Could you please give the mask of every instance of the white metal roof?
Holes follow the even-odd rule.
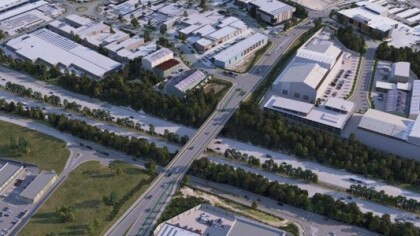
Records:
[[[397,62],[392,64],[391,73],[392,76],[398,76],[407,77],[407,79],[410,75],[410,63],[408,62]]]
[[[229,60],[235,56],[239,54],[251,46],[255,44],[260,41],[264,40],[267,41],[267,36],[264,35],[260,33],[256,33],[237,43],[232,46],[231,46],[214,56],[214,59],[220,61],[225,61]]]
[[[18,171],[22,168],[22,166],[7,162],[7,163],[3,165],[0,169],[0,187],[3,187],[4,184]]]
[[[364,7],[369,10],[374,12],[380,15],[381,15],[387,12],[388,10],[388,9],[382,6],[376,4],[370,3],[371,4],[366,4]]]
[[[198,34],[204,37],[205,36],[206,36],[212,33],[217,30],[212,26],[207,24],[207,25],[202,26],[204,27],[199,28],[192,33],[197,34]]]
[[[229,25],[234,22],[238,21],[240,20],[236,17],[231,16],[226,18],[225,18],[222,20],[221,21],[219,25],[217,26],[220,28],[222,28]]]
[[[195,233],[185,229],[172,225],[168,223],[163,223],[163,224],[156,236],[199,236],[202,234]]]
[[[393,137],[398,139],[407,140],[408,136],[410,130],[413,125],[414,121],[406,118],[380,111],[372,109],[368,109],[366,113],[363,116],[359,124],[359,128],[362,128],[368,130],[385,135]]]
[[[413,9],[409,9],[400,13],[396,14],[397,17],[403,18],[407,18],[415,15],[419,13],[420,13],[420,9],[418,8],[411,8]]]
[[[420,116],[418,116],[414,122],[414,123],[410,131],[409,136],[412,137],[416,138],[420,138]]]
[[[418,115],[420,112],[420,80],[414,80],[412,84],[412,95],[410,105],[410,109],[409,114],[410,116],[414,115]]]
[[[0,11],[2,11],[2,10],[10,8],[19,4],[20,4],[30,1],[28,0],[1,0],[0,3]]]
[[[270,105],[275,108],[288,110],[305,114],[305,115],[309,113],[312,109],[314,106],[313,104],[299,101],[282,97],[273,95],[270,99],[266,104],[265,106],[270,106]]]
[[[400,90],[407,91],[411,91],[412,87],[412,84],[408,82],[407,83],[403,83],[399,82],[397,84],[397,89]]]
[[[187,92],[186,91],[191,89],[198,85],[200,82],[206,79],[206,75],[202,72],[198,70],[195,70],[195,71],[187,76],[177,83],[176,84],[174,87],[183,92]]]
[[[378,88],[387,90],[396,89],[397,89],[397,85],[396,84],[382,81],[376,81],[375,87]]]
[[[329,107],[346,112],[350,112],[352,111],[354,107],[354,103],[343,99],[334,97],[331,97],[327,99],[327,100],[324,104],[324,106]]]
[[[46,29],[41,29],[31,33],[20,36],[9,41],[6,45],[13,49],[18,54],[33,61],[40,59],[52,65],[56,65],[60,64],[64,65],[68,68],[73,67],[80,68],[96,76],[101,77],[107,72],[112,70],[121,66],[121,64],[92,50],[80,45],[75,42]]]
[[[390,26],[386,28],[389,28],[400,24],[399,22],[388,17],[375,14],[367,10],[360,7],[356,8],[349,9],[338,11],[342,14],[350,18],[357,18],[358,16],[362,16],[365,20],[366,18],[368,22],[366,22],[367,25],[373,28],[379,29],[384,28],[384,25]]]
[[[202,46],[207,46],[212,44],[212,40],[211,42],[210,40],[203,38],[200,39],[195,42],[195,43]]]
[[[407,21],[411,23],[415,23],[419,21],[420,21],[420,14],[418,14],[416,15],[406,19]]]
[[[389,9],[389,13],[394,14],[398,13],[406,9],[404,8],[397,7],[395,8]]]
[[[167,56],[172,56],[173,54],[173,53],[170,49],[162,47],[162,48],[142,58],[145,60],[152,61],[152,62],[160,59]]]
[[[279,77],[279,82],[287,82],[300,83],[304,83],[311,87],[315,89],[319,84],[322,80],[326,73],[327,73],[328,69],[322,67],[316,63],[307,63],[301,64],[292,62],[287,66],[286,70],[281,73]]]
[[[29,199],[35,199],[35,198],[46,186],[56,175],[56,173],[54,172],[50,172],[42,171],[20,194],[20,196]]]
[[[19,7],[9,10],[1,14],[0,15],[0,21],[7,19],[12,17],[23,13],[37,8],[46,4],[48,4],[48,2],[47,2],[43,0],[35,2],[31,3],[28,3]],[[2,1],[4,0],[0,0]]]
[[[234,33],[234,32],[238,30],[234,28],[229,26],[227,26],[225,27],[220,29],[213,32],[207,36],[207,37],[211,39],[216,40],[220,39]]]
[[[295,8],[291,6],[277,0],[252,0],[251,3],[259,7],[259,11],[260,10],[264,12],[275,16],[276,15],[289,10],[293,9]]]

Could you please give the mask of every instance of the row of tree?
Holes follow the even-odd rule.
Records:
[[[405,197],[400,195],[396,196],[392,196],[385,193],[383,190],[379,191],[376,190],[372,187],[367,187],[366,185],[362,185],[356,184],[358,185],[351,185],[347,191],[352,194],[386,205],[393,206],[405,210],[415,212],[420,212],[420,202],[413,199],[408,199]]]
[[[295,168],[291,165],[284,162],[280,164],[275,163],[273,159],[271,158],[267,160],[261,165],[260,163],[260,159],[253,156],[249,156],[247,153],[242,153],[234,149],[226,149],[224,155],[225,158],[233,159],[239,161],[246,162],[250,165],[256,167],[261,167],[264,169],[275,173],[284,174],[296,179],[300,179],[304,180],[308,182],[312,182],[316,183],[318,180],[318,176],[309,170],[303,170],[301,167]]]
[[[338,39],[348,48],[359,53],[364,54],[366,50],[365,49],[365,42],[364,38],[359,35],[352,30],[354,29],[350,26],[348,26],[344,28],[340,27],[337,32],[336,34]]]
[[[403,61],[410,62],[410,68],[420,79],[420,52],[419,50],[415,51],[410,47],[403,47],[397,48],[393,46],[389,46],[387,42],[382,42],[378,47],[376,52],[377,58],[381,60],[385,60],[395,62]]]
[[[69,119],[66,115],[48,114],[44,114],[42,110],[38,108],[23,108],[21,104],[16,105],[14,102],[8,103],[2,98],[0,101],[0,111],[4,111],[10,113],[34,119],[47,121],[51,126],[61,131],[69,133],[77,137],[103,145],[139,158],[150,159],[161,165],[165,165],[169,163],[173,156],[166,147],[160,148],[155,145],[155,143],[149,143],[146,139],[140,138],[121,136],[117,135],[106,130],[102,130],[95,126],[90,125],[83,121]]]
[[[349,139],[345,139],[327,132],[311,128],[288,121],[276,113],[259,109],[258,105],[248,102],[242,104],[238,110],[232,117],[222,131],[223,135],[264,147],[271,149],[293,154],[304,159],[314,160],[324,165],[332,166],[339,169],[344,169],[353,173],[360,174],[386,180],[391,183],[398,182],[416,185],[420,185],[420,163],[414,160],[403,158],[371,148],[359,142],[351,135]]]
[[[372,215],[372,212],[362,213],[356,203],[344,203],[343,201],[337,200],[328,195],[318,193],[311,197],[308,197],[308,192],[297,187],[286,184],[281,184],[275,181],[271,182],[266,178],[260,175],[253,173],[247,172],[239,168],[235,169],[231,166],[212,163],[205,158],[194,161],[189,171],[190,174],[211,181],[232,185],[254,193],[263,195],[272,199],[292,205],[327,217],[344,223],[358,226],[383,235],[420,235],[420,230],[410,223],[392,223],[389,215],[385,214],[381,217]]]
[[[198,88],[188,92],[184,98],[180,98],[155,91],[153,86],[164,79],[150,71],[143,70],[141,66],[141,57],[128,62],[124,68],[117,72],[108,76],[102,80],[93,80],[85,76],[78,77],[73,73],[69,73],[61,74],[59,69],[55,67],[48,68],[44,65],[27,61],[14,60],[13,58],[0,54],[0,63],[16,70],[25,72],[41,80],[58,79],[58,84],[69,90],[118,105],[125,106],[129,106],[135,110],[144,112],[188,126],[198,127],[203,123],[216,107],[217,103],[224,91],[217,93],[212,89],[205,91],[204,88]]]

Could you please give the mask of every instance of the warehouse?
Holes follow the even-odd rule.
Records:
[[[3,0],[1,0],[0,7],[3,7],[4,11],[0,11],[0,21],[2,21],[24,13],[38,8],[44,5],[48,4],[49,3],[43,0],[31,2],[27,1],[23,1],[22,4],[12,4],[12,0],[8,2],[13,5],[8,5],[4,4],[3,6]],[[15,1],[13,1],[13,2],[17,2]]]
[[[224,42],[242,33],[242,30],[231,27],[229,26],[227,26],[225,27],[215,31],[205,37],[210,40],[216,44],[219,44]]]
[[[70,71],[80,75],[81,73],[94,78],[102,78],[103,76],[120,68],[121,64],[75,42],[46,29],[40,29],[32,33],[23,35],[11,40],[6,43],[6,47],[19,57],[34,62],[39,62],[51,66],[57,66],[61,69]]]
[[[276,112],[289,119],[315,128],[339,134],[342,132],[348,120],[351,116],[354,110],[355,104],[352,102],[337,98],[330,98],[324,103],[317,107],[313,104],[308,103],[273,95],[264,105],[265,109]]]
[[[162,63],[171,59],[173,59],[173,53],[170,49],[166,48],[162,48],[142,58],[142,67],[146,69],[151,70],[156,66]]]
[[[416,119],[420,113],[420,80],[414,80],[412,84],[411,99],[410,101],[409,118],[414,119]]]
[[[238,4],[247,8],[249,12],[255,12],[256,18],[260,19],[271,25],[277,25],[287,20],[292,18],[293,13],[296,9],[293,7],[277,0],[237,0],[237,4]]]
[[[57,177],[56,173],[53,171],[49,172],[45,171],[42,171],[24,190],[20,195],[19,195],[21,199],[30,203],[35,203],[39,201],[39,200],[43,195],[55,181]]]
[[[397,62],[392,64],[391,73],[391,78],[392,82],[394,82],[407,83],[409,79],[410,75],[410,63],[408,62]]]
[[[187,91],[192,89],[199,85],[200,84],[206,81],[207,76],[202,72],[198,70],[191,70],[186,72],[182,75],[178,77],[172,79],[168,81],[165,87],[166,92],[169,94],[179,97],[183,97]]]
[[[7,187],[11,185],[24,171],[24,169],[22,165],[13,164],[8,162],[7,161],[0,169],[0,192],[4,191]]]
[[[249,54],[262,47],[267,44],[268,40],[267,36],[260,33],[257,33],[239,42],[217,54],[214,58],[214,64],[222,68],[226,68],[236,63],[242,59]]]
[[[182,68],[183,66],[178,60],[174,59],[170,59],[170,60],[164,62],[158,65],[154,68],[155,73],[159,75],[161,77],[166,77],[170,75],[172,73]]]

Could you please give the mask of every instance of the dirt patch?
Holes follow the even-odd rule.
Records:
[[[213,89],[216,94],[223,90],[225,87],[225,85],[221,84],[211,83],[207,83],[204,87],[205,94],[206,93],[210,92],[211,89]]]

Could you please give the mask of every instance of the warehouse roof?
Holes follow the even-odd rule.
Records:
[[[368,110],[363,116],[359,124],[359,128],[365,129],[373,132],[378,133],[398,139],[407,140],[408,136],[410,130],[413,125],[414,121],[406,118],[380,111],[372,109],[368,109]]]
[[[20,165],[18,165],[10,163],[7,162],[7,163],[3,165],[0,169],[0,185],[2,188],[4,184],[18,171],[22,168],[24,168]]]
[[[404,18],[408,18],[417,14],[420,13],[420,9],[418,8],[411,8],[413,9],[409,9],[400,13],[396,14],[397,17]]]
[[[204,26],[194,31],[193,33],[198,35],[205,36],[210,34],[215,31],[217,30],[212,26],[210,25],[204,25]]]
[[[384,14],[388,12],[388,9],[382,6],[375,4],[372,3],[364,5],[365,8],[371,11],[380,15]]]
[[[235,56],[239,54],[251,46],[258,42],[263,40],[267,41],[267,36],[264,35],[260,33],[256,33],[237,43],[233,45],[222,51],[216,55],[214,57],[215,60],[224,61],[229,60]]]
[[[386,82],[382,81],[376,81],[375,87],[381,89],[382,89],[388,90],[397,89],[397,84],[393,83]]]
[[[30,1],[28,0],[3,0],[1,1],[0,2],[0,11],[1,11],[5,9],[11,8],[11,7]]]
[[[39,59],[52,65],[56,65],[60,64],[64,65],[68,68],[73,67],[77,69],[81,69],[98,77],[102,77],[104,74],[121,66],[121,64],[73,41],[46,29],[41,29],[31,33],[20,36],[9,41],[6,45],[14,50],[17,54],[30,60],[35,61]]]
[[[20,195],[20,196],[25,198],[28,199],[35,199],[38,194],[47,186],[56,175],[56,173],[54,172],[50,172],[42,171],[24,190]]]
[[[169,55],[173,55],[173,53],[170,49],[162,47],[162,48],[142,58],[145,60],[151,61],[155,61],[160,59]]]
[[[198,70],[191,70],[184,75],[177,79],[178,78],[174,79],[178,81],[177,82],[174,87],[183,92],[185,92],[188,90],[192,89],[204,80],[205,80],[207,76],[202,72]]]
[[[324,40],[316,37],[312,39],[311,38],[310,42],[299,48],[296,54],[296,60],[302,59],[309,60],[316,62],[329,64],[330,70],[336,62],[339,56],[342,51],[331,42],[332,41]]]
[[[420,112],[420,81],[418,80],[414,80],[412,84],[412,95],[410,104],[410,108],[409,115],[411,116],[418,115]]]
[[[396,62],[392,64],[391,75],[394,76],[409,77],[410,75],[410,63],[408,62]]]
[[[259,11],[260,10],[267,13],[272,15],[276,15],[288,10],[293,9],[295,8],[291,6],[277,0],[253,0],[249,2],[259,7]]]
[[[220,39],[234,33],[237,29],[229,26],[227,26],[225,27],[220,29],[213,32],[206,37],[209,37],[211,39],[216,40]]]
[[[351,18],[355,19],[359,21],[363,18],[363,23],[373,28],[384,31],[388,30],[394,26],[400,24],[399,22],[388,17],[375,14],[365,9],[359,7],[357,8],[347,9],[339,11],[339,13],[340,13],[350,18]]]
[[[309,63],[301,64],[291,62],[287,67],[279,76],[277,80],[276,78],[277,83],[280,82],[304,83],[313,88],[316,89],[321,82],[324,77],[327,73],[328,69],[322,67],[316,63]]]
[[[327,100],[324,104],[325,107],[329,107],[333,109],[341,111],[347,113],[352,111],[354,107],[354,103],[349,101],[334,97],[331,97],[327,99]]]
[[[0,21],[7,19],[12,17],[37,8],[44,5],[48,4],[49,3],[43,0],[42,0],[36,2],[28,3],[19,7],[5,11],[5,12],[0,14]]]

